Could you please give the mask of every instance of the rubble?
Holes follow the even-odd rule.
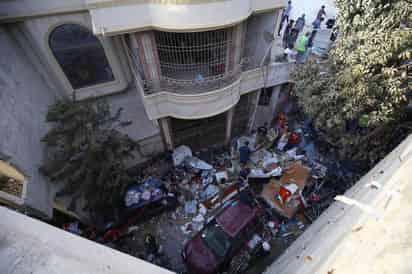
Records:
[[[195,152],[188,146],[179,146],[171,154],[157,161],[152,161],[147,167],[139,167],[140,172],[135,176],[135,181],[127,189],[124,196],[124,207],[133,209],[143,208],[135,214],[141,218],[129,218],[119,226],[111,226],[110,232],[117,237],[106,241],[114,244],[115,248],[127,250],[129,254],[147,259],[139,254],[143,252],[142,235],[147,232],[153,234],[159,245],[163,247],[163,259],[157,263],[176,272],[186,271],[186,267],[180,255],[184,245],[210,224],[214,222],[225,226],[228,232],[234,235],[239,232],[230,227],[230,222],[236,222],[227,215],[224,222],[218,217],[229,206],[237,201],[249,200],[254,206],[253,210],[264,212],[259,218],[260,227],[245,244],[245,250],[241,250],[238,257],[232,260],[228,273],[243,273],[254,260],[279,248],[279,242],[287,246],[302,233],[309,224],[314,221],[339,193],[333,190],[336,183],[330,180],[331,168],[330,162],[319,156],[308,128],[304,125],[296,125],[289,130],[287,118],[284,114],[276,124],[268,129],[266,135],[243,136],[234,140],[229,148],[219,148],[215,147]],[[167,198],[176,200],[176,206],[169,212],[160,211],[149,218],[142,218],[141,214],[149,210],[144,207],[158,201],[161,207],[164,200],[167,205]],[[247,142],[249,142],[250,160],[244,165],[239,164],[239,148]],[[246,191],[251,195],[240,195]],[[149,258],[156,263],[157,258]],[[127,239],[120,244],[122,238]]]
[[[203,201],[211,199],[216,196],[219,192],[219,190],[220,190],[218,186],[212,184],[208,184],[206,188],[200,193],[200,197]]]
[[[186,215],[195,215],[197,212],[197,202],[194,200],[190,200],[192,201],[186,201],[184,206],[184,210]]]
[[[172,154],[173,160],[173,162],[174,166],[178,166],[182,164],[184,160],[188,157],[192,157],[192,152],[190,148],[186,146],[178,146],[173,152],[173,156]]]
[[[223,182],[225,182],[229,180],[228,172],[226,171],[220,171],[215,174],[216,180],[218,183],[222,183],[222,179],[223,180],[224,180]]]
[[[282,169],[281,167],[277,167],[266,173],[265,174],[265,170],[261,169],[252,169],[249,175],[249,178],[266,178],[277,177],[281,175],[282,173]]]
[[[184,161],[185,165],[196,170],[209,170],[213,169],[213,166],[212,166],[204,161],[203,161],[196,157],[186,157]]]

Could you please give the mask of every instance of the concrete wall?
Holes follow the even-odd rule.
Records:
[[[56,80],[54,67],[50,65],[50,56],[45,57],[47,52],[47,40],[38,37],[33,40],[37,30],[42,30],[40,33],[56,22],[82,17],[72,15],[67,17],[32,20],[22,24],[12,24],[0,26],[0,134],[0,153],[10,156],[13,164],[20,168],[28,178],[27,191],[25,204],[39,212],[44,217],[50,217],[52,213],[52,208],[54,189],[37,171],[43,159],[43,147],[40,140],[47,130],[47,125],[44,121],[47,108],[56,98],[69,95]],[[121,129],[132,138],[140,141],[140,153],[136,153],[136,162],[146,161],[151,155],[164,151],[164,147],[157,122],[149,120],[144,108],[141,95],[130,82],[130,87],[125,91],[105,98],[109,103],[114,111],[121,107],[123,108],[122,120],[132,120],[131,126]],[[110,38],[115,48],[120,48],[116,43],[116,38]],[[123,74],[123,79],[129,78],[128,72]],[[123,67],[128,66],[124,62]]]
[[[93,21],[94,31],[97,34],[111,35],[129,32],[139,31],[145,29],[155,29],[171,31],[195,31],[208,30],[221,27],[234,25],[244,20],[254,13],[263,12],[274,9],[284,7],[286,2],[285,0],[237,0],[215,1],[187,1],[181,2],[177,5],[164,5],[169,1],[159,2],[155,1],[139,2],[132,4],[123,4],[122,1],[105,1],[97,0],[96,8],[91,9],[90,13]]]
[[[343,195],[356,202],[349,204],[336,201],[285,251],[283,255],[266,270],[265,274],[302,274],[325,273],[341,274],[364,273],[372,274],[393,273],[412,273],[412,250],[411,246],[412,232],[411,228],[412,212],[412,183],[410,179],[410,172],[412,168],[412,136],[409,136],[395,149],[381,161],[348,191]],[[377,187],[369,187],[372,182]]]
[[[267,105],[259,105],[257,106],[255,122],[254,123],[253,128],[256,128],[263,125],[266,123],[270,124],[274,117],[277,110],[277,105],[282,85],[279,85],[274,87],[273,88],[269,104]],[[262,90],[261,97],[263,92]]]
[[[64,24],[78,24],[92,31],[92,24],[90,16],[86,11],[79,13],[55,15],[33,18],[29,18],[22,23],[21,32],[27,39],[35,51],[41,57],[45,69],[49,75],[47,80],[66,93],[70,97],[75,91],[77,100],[109,95],[123,91],[128,87],[128,83],[131,81],[130,76],[129,69],[126,64],[125,59],[124,52],[120,45],[119,41],[110,37],[98,37],[104,50],[107,59],[114,75],[114,81],[98,84],[77,89],[74,90],[57,61],[52,52],[49,45],[49,37],[51,32],[58,26]]]
[[[256,67],[260,64],[265,54],[270,43],[267,38],[270,38],[273,34],[277,20],[277,17],[281,10],[277,10],[271,12],[253,15],[247,21],[247,26],[245,44],[245,50],[244,55],[249,61],[247,65],[249,66]],[[265,31],[266,32],[271,35],[264,35]],[[267,55],[270,56],[270,53]]]
[[[11,157],[11,162],[19,168],[28,177],[26,205],[50,215],[51,194],[49,187],[44,178],[40,176],[37,170],[42,161],[43,155],[43,147],[40,141],[41,137],[46,133],[47,128],[44,122],[48,105],[52,103],[55,97],[54,92],[50,90],[41,76],[35,69],[5,26],[0,26],[0,137],[0,152]]]
[[[151,121],[146,114],[142,100],[141,93],[137,91],[133,85],[125,92],[102,98],[101,100],[106,100],[111,107],[111,111],[114,113],[121,107],[123,110],[121,118],[122,121],[131,121],[132,124],[119,130],[128,135],[139,143],[140,151],[136,154],[136,158],[132,161],[138,162],[142,162],[149,159],[151,156],[164,151],[165,147],[160,134],[160,129],[156,120]]]

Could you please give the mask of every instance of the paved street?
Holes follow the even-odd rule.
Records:
[[[323,25],[323,29],[319,30],[314,40],[314,45],[312,49],[312,52],[317,53],[321,53],[328,49],[329,48],[331,43],[330,39],[331,29],[325,29],[327,28]],[[280,37],[276,36],[276,39],[273,45],[271,53],[271,59],[273,63],[276,60],[277,56],[280,56],[284,54],[284,49],[282,46],[282,37]],[[301,33],[300,35],[302,35],[308,31],[309,31],[313,30],[309,27],[305,27],[305,28]]]

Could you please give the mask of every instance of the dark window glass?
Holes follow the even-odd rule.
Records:
[[[231,243],[229,235],[228,235],[216,224],[212,225],[210,225],[205,228],[201,235],[203,240],[208,247],[212,250],[215,255],[222,258],[225,257],[231,246]]]
[[[260,97],[259,98],[259,102],[258,104],[262,106],[266,106],[270,105],[270,103],[273,91],[273,88],[264,88],[261,93]]]
[[[72,86],[75,89],[86,87],[106,82],[113,81],[114,77],[100,41],[87,28],[74,24],[65,24],[54,29],[49,38],[50,47],[54,55]]]

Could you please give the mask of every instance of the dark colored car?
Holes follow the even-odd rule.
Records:
[[[182,255],[187,267],[189,273],[194,274],[213,274],[218,273],[228,268],[232,259],[242,248],[246,248],[247,242],[251,239],[253,235],[261,230],[261,223],[259,219],[263,212],[261,208],[255,204],[252,199],[243,198],[241,194],[239,198],[233,201],[229,204],[211,221],[184,246]]]

